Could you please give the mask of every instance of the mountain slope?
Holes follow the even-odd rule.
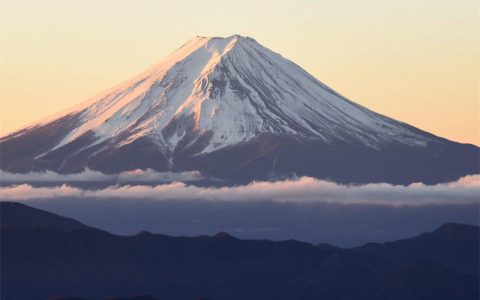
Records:
[[[437,182],[456,179],[460,176],[478,172],[478,147],[450,142],[369,110],[343,97],[314,78],[297,65],[264,47],[252,39],[236,35],[226,38],[212,38],[198,37],[188,42],[151,69],[71,110],[63,115],[46,120],[0,140],[2,169],[14,172],[50,169],[62,172],[80,171],[87,167],[109,172],[149,167],[161,171],[199,170],[218,177],[241,180],[264,179],[274,176],[307,175],[347,182],[380,182],[407,183],[416,181]],[[370,166],[369,174],[356,174],[355,168]],[[393,168],[400,174],[391,174]]]
[[[452,269],[465,273],[473,273],[478,274],[480,266],[480,230],[478,226],[449,223],[441,226],[433,232],[426,233],[412,238],[380,244],[374,243],[370,243],[358,248],[357,251],[379,255],[400,262],[405,263],[417,260],[433,259],[439,262],[446,267]]]
[[[478,264],[478,257],[465,256],[456,264],[450,264],[448,268],[442,264],[445,259],[408,244],[398,248],[407,255],[403,261],[397,260],[388,253],[378,254],[357,249],[319,248],[309,244],[292,240],[279,242],[264,240],[241,240],[222,232],[214,236],[186,237],[175,237],[145,232],[130,237],[113,235],[93,228],[70,230],[47,228],[37,229],[9,226],[0,228],[2,239],[0,257],[2,263],[0,296],[5,299],[45,299],[66,295],[74,295],[88,299],[104,299],[122,295],[127,296],[150,294],[157,299],[199,299],[203,297],[210,299],[366,299],[457,299],[462,300],[479,299],[478,268],[473,272],[463,272],[463,266]],[[471,240],[471,227],[448,223],[435,232],[412,238],[423,244],[433,246],[438,252],[465,253],[478,249],[478,236]],[[432,243],[428,235],[434,234],[440,240],[450,240],[452,231],[456,233],[458,243],[446,244]],[[37,219],[36,214],[46,214],[33,209],[34,214],[27,218]],[[423,259],[418,259],[418,249]],[[51,218],[62,218],[52,214]]]
[[[12,202],[8,202],[0,201],[0,227],[18,227],[34,229],[35,228],[45,228],[64,231],[89,228],[89,227],[73,219],[59,216],[49,212],[31,207],[20,203]]]

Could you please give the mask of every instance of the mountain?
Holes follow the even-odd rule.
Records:
[[[155,300],[154,298],[148,295],[144,296],[140,296],[128,297],[114,298],[110,298],[104,300]],[[87,299],[75,297],[56,297],[48,300],[87,300]],[[205,300],[209,300],[207,299],[202,299]]]
[[[447,223],[432,232],[426,233],[413,238],[380,244],[376,243],[370,243],[356,249],[359,251],[375,254],[403,263],[414,260],[433,259],[448,268],[457,270],[466,273],[479,273],[480,263],[469,263],[473,261],[479,260],[480,246],[479,240],[480,236],[480,231],[478,226],[463,224]]]
[[[296,241],[241,240],[223,232],[213,236],[177,237],[141,232],[133,236],[118,236],[92,228],[65,230],[57,228],[31,228],[19,226],[1,227],[1,299],[135,299],[139,295],[151,294],[137,299],[200,299],[366,299],[428,299],[445,300],[450,299],[467,300],[479,298],[479,277],[478,268],[465,269],[465,265],[479,266],[479,257],[470,255],[457,256],[456,253],[471,253],[478,250],[479,236],[471,234],[479,231],[478,227],[455,224],[446,224],[436,230],[407,240],[375,245],[379,247],[388,247],[389,251],[379,251],[371,246],[348,249],[332,247],[316,247],[310,244]],[[80,298],[64,297],[68,295],[74,295]],[[452,260],[445,258],[452,254]]]
[[[452,142],[374,112],[345,98],[313,77],[299,66],[264,47],[251,38],[236,35],[226,38],[195,37],[152,68],[72,109],[65,113],[40,122],[0,139],[2,170],[12,172],[26,172],[34,170],[52,170],[63,173],[81,171],[87,168],[112,173],[127,170],[151,168],[160,171],[174,171],[197,170],[215,177],[239,181],[276,178],[297,175],[305,175],[351,183],[382,182],[405,184],[416,182],[434,183],[455,180],[464,175],[479,173],[478,158],[479,150],[476,146]]]
[[[38,209],[16,202],[10,202],[0,201],[0,227],[19,227],[32,229],[37,228],[45,228],[64,231],[79,229],[85,229],[89,227],[73,219],[59,216],[43,210]]]

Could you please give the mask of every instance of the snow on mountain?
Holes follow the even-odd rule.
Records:
[[[26,172],[49,169],[62,172],[82,170],[86,168],[111,172],[150,168],[160,171],[180,171],[199,170],[219,176],[240,175],[249,178],[265,178],[266,174],[281,172],[324,177],[357,182],[373,181],[410,182],[416,178],[437,177],[432,172],[439,172],[442,179],[454,180],[460,176],[477,172],[471,163],[479,149],[473,146],[463,147],[367,109],[345,98],[316,79],[296,64],[259,44],[252,38],[235,35],[225,38],[197,37],[189,41],[152,68],[66,112],[48,119],[1,139],[2,170]],[[374,165],[376,169],[366,178],[359,170]],[[391,168],[404,169],[397,174],[390,174],[385,164],[392,164]],[[421,175],[413,176],[408,175],[412,168],[421,168]],[[352,173],[352,168],[358,169],[359,175]]]
[[[112,138],[123,136],[118,145],[127,144],[145,135],[151,136],[165,151],[172,152],[188,130],[200,133],[211,132],[210,143],[201,152],[210,152],[223,147],[246,141],[263,132],[298,135],[330,142],[337,139],[347,140],[353,139],[376,148],[381,147],[382,143],[399,140],[407,144],[425,145],[425,139],[396,121],[377,114],[344,98],[314,78],[294,63],[260,45],[251,38],[236,35],[226,38],[216,38],[196,37],[149,70],[82,105],[73,110],[81,113],[80,125],[65,136],[52,150],[57,149],[77,139],[91,129],[98,139],[91,146]],[[177,128],[167,136],[161,132],[176,120],[194,120],[191,124],[187,122]]]

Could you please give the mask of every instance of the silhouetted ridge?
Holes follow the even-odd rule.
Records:
[[[219,232],[213,236],[214,238],[225,239],[235,239],[237,238],[233,236],[226,232],[222,231],[220,232]]]
[[[434,231],[403,240],[379,244],[371,244],[351,249],[341,249],[334,247],[317,247],[310,244],[291,240],[277,242],[265,240],[240,240],[223,233],[210,237],[174,237],[143,232],[133,236],[119,236],[92,228],[82,228],[69,231],[49,228],[36,228],[12,226],[1,227],[0,232],[2,239],[0,257],[2,264],[0,298],[20,300],[45,299],[60,295],[77,295],[83,299],[95,300],[104,299],[121,299],[117,295],[141,295],[147,293],[156,299],[182,300],[195,299],[263,300],[268,299],[287,300],[306,299],[402,300],[406,299],[471,300],[480,298],[478,286],[479,278],[479,237],[471,232],[478,231],[478,227],[459,224],[446,224]],[[28,208],[28,218],[38,219],[37,214],[45,217],[45,212]],[[47,213],[50,218],[57,219],[62,217]],[[152,299],[148,298],[124,298],[129,299]],[[24,224],[32,224],[24,219]]]
[[[474,225],[465,224],[453,223],[445,223],[437,228],[437,229],[432,232],[443,235],[454,235],[458,233],[463,234],[469,234],[473,236],[479,234],[479,227]]]
[[[71,230],[89,228],[89,226],[83,224],[73,219],[59,216],[43,210],[38,209],[16,202],[8,202],[0,202],[0,226],[4,227],[8,226],[30,228],[46,228],[67,231]]]

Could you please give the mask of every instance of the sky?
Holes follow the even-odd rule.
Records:
[[[398,1],[364,0],[340,0],[212,1],[94,0],[75,1],[53,0],[0,0],[0,136],[6,134],[77,104],[133,76],[152,65],[195,36],[229,36],[235,34],[250,36],[265,46],[297,63],[317,78],[350,99],[374,110],[452,140],[480,145],[479,96],[479,8],[477,0],[410,0]]]

